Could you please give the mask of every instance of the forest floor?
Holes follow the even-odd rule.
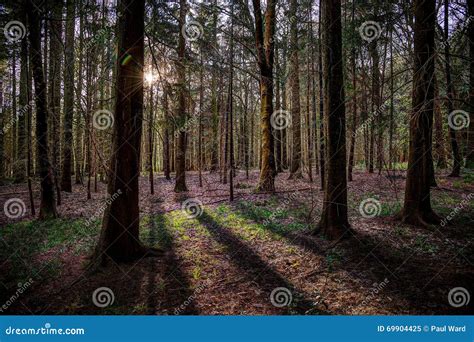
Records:
[[[235,202],[228,202],[228,186],[220,183],[218,174],[204,173],[204,188],[198,188],[198,175],[194,171],[187,174],[189,192],[180,195],[173,192],[174,181],[167,181],[160,175],[155,176],[155,194],[151,195],[147,176],[140,179],[140,238],[146,244],[166,251],[162,257],[147,257],[132,263],[112,265],[91,273],[87,268],[89,257],[98,237],[103,204],[106,197],[106,185],[100,182],[91,200],[87,200],[85,185],[76,185],[72,194],[62,192],[61,218],[47,222],[33,221],[29,208],[23,217],[12,220],[0,212],[0,313],[15,314],[229,314],[244,315],[267,314],[473,314],[474,299],[469,305],[457,308],[448,304],[448,292],[454,287],[464,287],[474,296],[474,208],[473,204],[474,174],[467,174],[458,179],[437,174],[438,187],[432,189],[433,208],[441,217],[454,216],[447,225],[418,228],[405,225],[392,219],[403,201],[405,173],[400,171],[392,177],[357,171],[348,187],[350,222],[355,233],[335,244],[311,232],[320,215],[322,200],[318,176],[312,184],[306,179],[289,181],[287,173],[278,174],[275,194],[258,194],[254,191],[259,172],[252,171],[248,180],[244,171],[239,171],[235,179]],[[12,198],[19,198],[29,204],[26,184],[0,186],[0,204]],[[113,292],[114,302],[104,308],[97,307],[92,300],[94,290],[105,286]],[[376,217],[364,217],[358,207],[368,199],[379,205]],[[198,199],[203,205],[194,216],[181,208],[186,199]],[[287,288],[281,298],[271,299],[274,289]],[[278,303],[285,295],[289,296],[285,306],[280,307]],[[36,206],[39,201],[39,191],[35,188]]]

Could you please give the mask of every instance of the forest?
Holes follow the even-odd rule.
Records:
[[[0,175],[0,314],[26,315],[432,315],[473,313],[474,275],[474,0],[0,0]]]

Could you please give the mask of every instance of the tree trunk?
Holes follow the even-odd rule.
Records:
[[[260,176],[257,191],[273,192],[275,190],[274,181],[275,170],[274,151],[274,141],[272,133],[271,121],[271,117],[273,113],[273,73],[274,51],[275,15],[276,0],[268,0],[265,15],[265,21],[262,17],[261,6],[260,0],[253,0],[255,23],[255,36],[257,51],[257,58],[260,71],[260,88],[261,106],[260,110],[261,142],[261,151]],[[265,25],[265,30],[262,29]]]
[[[167,180],[171,180],[170,173],[170,123],[169,106],[168,102],[169,90],[169,86],[165,84],[163,92],[163,110],[164,114],[163,137],[163,165],[164,175]]]
[[[290,169],[290,174],[289,179],[297,179],[302,178],[301,161],[301,124],[300,101],[299,63],[298,49],[298,39],[297,0],[291,0],[290,5],[290,19],[292,17],[290,31],[290,62],[291,74],[290,78],[291,86],[291,111],[292,133],[292,159]]]
[[[343,71],[341,5],[341,0],[321,0],[322,6],[323,46],[324,102],[325,124],[325,130],[327,137],[325,172],[326,183],[324,189],[324,199],[321,220],[316,231],[320,231],[330,239],[340,239],[345,237],[350,228],[347,209],[347,190],[346,145],[345,101]]]
[[[110,171],[108,185],[108,194],[112,199],[108,205],[103,218],[101,235],[95,252],[98,263],[103,264],[109,258],[115,261],[129,261],[143,256],[146,250],[139,241],[139,205],[138,201],[139,191],[139,171],[143,110],[143,75],[144,53],[144,0],[123,0],[119,2],[118,30],[119,34],[117,67],[117,80],[115,92],[115,113],[113,133],[113,146],[110,164]]]
[[[377,44],[377,40],[376,39],[369,43],[369,49],[372,61],[372,102],[371,111],[373,116],[377,112],[376,122],[372,121],[370,126],[369,159],[369,173],[374,173],[375,144],[375,136],[376,134],[375,127],[377,124],[377,133],[379,128],[381,114],[379,109],[380,107],[380,77],[379,60],[379,56]],[[378,145],[377,150],[378,152]]]
[[[351,52],[352,80],[352,89],[353,93],[352,96],[352,126],[350,140],[350,145],[348,165],[348,181],[352,181],[353,179],[352,173],[354,164],[355,140],[356,138],[357,122],[357,89],[356,60],[356,51],[354,45]],[[352,15],[351,20],[354,24],[355,16],[355,1],[353,1],[352,6]]]
[[[452,113],[454,109],[454,87],[452,82],[451,73],[450,53],[449,32],[449,0],[444,0],[444,25],[445,69],[446,75],[447,97],[447,103],[448,115]],[[461,158],[458,144],[456,136],[456,132],[452,125],[448,125],[449,127],[449,133],[452,153],[453,155],[453,168],[450,177],[460,177],[461,162]]]
[[[234,69],[233,65],[234,53],[234,1],[232,1],[231,8],[231,25],[230,48],[229,89],[228,98],[228,111],[229,129],[228,133],[229,139],[229,190],[230,194],[229,199],[232,202],[234,199],[234,190],[233,186],[234,170],[234,150],[233,127],[233,87]]]
[[[74,50],[75,14],[75,2],[72,0],[67,0],[66,29],[65,52],[64,81],[64,99],[63,148],[63,159],[61,181],[61,189],[66,192],[72,192],[71,172],[72,166],[72,143],[73,135],[72,128],[74,109]]]
[[[410,137],[407,175],[404,206],[398,217],[405,223],[424,226],[439,223],[439,217],[432,211],[430,197],[430,158],[429,158],[431,138],[430,130],[432,125],[433,115],[434,86],[433,81],[435,61],[434,63],[435,46],[434,42],[436,13],[435,8],[436,0],[415,0],[414,52],[414,68],[412,110],[410,121]]]
[[[199,95],[199,110],[198,133],[198,161],[199,183],[199,187],[203,187],[202,177],[203,157],[202,159],[203,150],[202,152],[203,128],[202,118],[203,116],[204,87],[203,80],[203,52],[201,46],[200,51],[200,73],[199,78],[200,82]]]
[[[54,182],[56,190],[57,204],[61,205],[61,196],[59,180],[60,164],[59,158],[60,152],[60,137],[61,85],[61,60],[62,44],[61,40],[62,34],[62,26],[63,22],[62,15],[64,5],[63,1],[59,1],[52,4],[50,24],[50,29],[49,54],[50,58],[49,63],[49,85],[48,89],[51,125],[52,129],[50,132],[52,145],[51,146],[51,153],[54,176]]]
[[[278,112],[282,110],[281,105],[281,82],[280,78],[281,72],[279,57],[278,48],[275,48],[275,57],[276,73],[278,76],[275,85],[275,111]],[[281,130],[274,130],[275,152],[274,150],[275,155],[276,171],[278,173],[283,172],[282,153],[283,142],[282,141],[282,135]]]
[[[470,121],[468,131],[468,143],[467,150],[465,167],[469,169],[474,169],[474,102],[474,19],[474,0],[467,0],[469,20],[468,34],[470,63],[469,67],[470,71],[469,84],[469,98],[468,100],[470,108],[469,109]]]
[[[76,109],[75,142],[75,184],[83,184],[83,161],[82,144],[83,146],[82,132],[83,132],[81,123],[83,115],[82,104],[82,89],[83,67],[83,63],[78,63],[77,84],[76,100],[77,102]],[[80,29],[79,38],[78,59],[82,61],[83,42],[84,32],[84,23],[83,12],[79,13],[80,18],[79,21]]]
[[[435,87],[434,92],[434,130],[435,142],[434,149],[437,163],[437,167],[442,169],[446,168],[446,159],[445,140],[445,136],[443,128],[443,121],[440,103],[438,82],[435,74],[433,81]]]
[[[180,34],[178,44],[178,59],[177,64],[178,82],[177,86],[178,90],[178,108],[179,128],[181,128],[178,135],[178,143],[176,155],[176,175],[174,192],[183,192],[187,191],[186,180],[186,158],[187,136],[186,129],[181,129],[186,127],[187,118],[186,109],[186,82],[185,75],[186,71],[185,60],[185,38],[183,34]],[[185,24],[187,8],[186,0],[180,0],[179,32],[181,32]]]
[[[320,133],[319,147],[320,153],[319,157],[320,159],[320,170],[321,186],[321,190],[324,190],[325,186],[325,167],[325,154],[326,136],[324,126],[324,102],[323,79],[323,69],[322,56],[323,52],[322,45],[323,47],[322,34],[322,25],[321,21],[322,17],[321,8],[323,0],[320,0],[319,21],[318,27],[319,43],[318,59],[319,89],[319,101],[320,123],[319,127]]]
[[[41,200],[39,214],[39,219],[44,220],[58,217],[56,205],[54,189],[53,172],[49,159],[48,125],[46,91],[46,84],[44,78],[44,72],[42,62],[42,58],[40,28],[40,17],[43,8],[42,1],[37,4],[35,0],[27,0],[27,9],[29,25],[30,57],[32,67],[35,90],[35,97],[37,113],[36,118],[36,132],[38,165],[41,182]]]
[[[154,84],[150,83],[149,94],[149,106],[150,106],[148,122],[148,155],[147,153],[148,159],[148,169],[149,175],[150,193],[154,195],[154,183],[153,162],[153,151],[154,153],[153,145],[154,141],[153,140],[153,128],[154,124],[153,120],[154,114],[153,91],[153,85]]]
[[[17,115],[18,125],[18,129],[17,152],[15,166],[13,175],[16,183],[24,182],[27,176],[26,172],[27,152],[27,134],[30,134],[27,130],[27,112],[30,111],[31,104],[29,103],[28,96],[28,43],[26,38],[21,41],[20,61],[21,65],[20,76],[20,95],[19,102],[20,110]]]

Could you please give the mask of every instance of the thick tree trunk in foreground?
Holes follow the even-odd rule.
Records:
[[[274,141],[272,133],[271,120],[271,116],[273,113],[273,75],[274,50],[275,12],[276,0],[268,0],[265,15],[265,21],[262,17],[261,6],[260,0],[253,0],[255,23],[255,36],[257,51],[257,58],[260,71],[260,87],[261,107],[260,111],[261,129],[261,152],[260,175],[259,183],[257,187],[258,191],[275,191],[274,180],[275,171],[274,148]]]
[[[63,160],[61,178],[61,189],[66,192],[72,192],[71,172],[72,166],[72,142],[73,138],[72,131],[73,116],[74,110],[74,42],[75,20],[75,4],[73,0],[67,0],[66,30],[65,51],[64,82],[64,119],[63,128],[64,132],[63,141]]]
[[[56,206],[54,189],[53,172],[49,159],[48,150],[48,123],[47,112],[46,89],[42,59],[40,28],[41,4],[36,4],[34,0],[29,0],[27,3],[27,8],[29,27],[30,53],[30,57],[33,75],[35,89],[36,111],[37,109],[36,122],[37,156],[39,170],[39,174],[41,181],[41,200],[39,214],[39,220],[55,218],[58,216]]]
[[[178,59],[177,63],[178,77],[178,116],[179,124],[178,129],[180,129],[177,140],[176,163],[175,162],[176,172],[175,186],[174,191],[177,192],[183,192],[187,191],[186,180],[186,155],[187,135],[185,127],[187,121],[185,92],[186,84],[185,74],[186,70],[185,63],[185,38],[183,34],[180,34],[178,44]],[[186,4],[186,0],[180,0],[179,32],[181,32],[185,24],[187,7]]]
[[[326,142],[325,180],[323,209],[321,219],[317,229],[331,239],[342,239],[350,229],[347,211],[347,180],[346,157],[346,147],[345,98],[343,72],[341,13],[341,0],[321,0],[322,6],[323,48],[324,105]]]
[[[99,263],[104,263],[108,258],[118,261],[127,261],[142,256],[146,250],[139,241],[139,205],[138,201],[139,189],[138,184],[143,111],[144,18],[144,0],[122,0],[119,5],[118,30],[119,34],[118,51],[119,57],[116,64],[117,72],[117,80],[115,92],[116,102],[113,135],[113,146],[110,164],[108,187],[108,194],[112,199],[105,212],[100,239],[96,251],[96,258]]]
[[[433,80],[435,61],[434,63],[435,46],[434,42],[436,17],[435,10],[435,0],[415,0],[414,49],[414,68],[412,110],[410,122],[410,135],[408,165],[404,206],[398,217],[405,223],[422,226],[439,223],[439,217],[432,211],[430,197],[430,168],[431,130],[433,119],[433,113],[434,87]]]

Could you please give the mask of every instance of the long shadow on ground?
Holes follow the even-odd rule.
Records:
[[[256,253],[232,233],[227,229],[223,227],[204,211],[198,218],[199,222],[207,229],[215,240],[225,246],[232,261],[246,276],[258,284],[261,289],[268,293],[268,297],[270,302],[270,296],[273,290],[279,287],[287,288],[292,294],[293,300],[290,307],[281,308],[288,314],[292,313],[305,314],[309,313],[314,314],[330,314],[321,310],[316,310],[313,302],[306,298],[304,293],[299,291],[287,280],[277,272],[269,265]]]
[[[382,282],[386,278],[390,281],[384,292],[410,302],[409,312],[414,309],[418,312],[432,312],[438,314],[465,314],[472,310],[472,303],[468,306],[461,308],[453,308],[448,304],[447,295],[450,289],[457,286],[462,286],[472,292],[472,283],[474,283],[474,272],[470,271],[468,265],[463,269],[455,271],[438,261],[420,257],[415,255],[410,251],[397,249],[387,241],[376,236],[357,231],[356,235],[338,244],[337,248],[344,251],[344,259],[337,267],[350,273],[350,276],[366,281],[370,285]],[[327,257],[331,249],[325,250],[320,247],[315,239],[304,232],[290,231],[283,225],[276,222],[264,223],[265,218],[261,216],[249,206],[238,205],[237,210],[242,217],[252,220],[260,224],[262,228],[285,238],[288,242],[316,255]]]
[[[148,283],[147,290],[149,297],[148,296],[147,308],[150,314],[155,314],[157,309],[168,311],[170,314],[189,315],[195,315],[199,313],[192,300],[193,292],[191,288],[186,275],[182,270],[179,259],[175,252],[173,235],[169,231],[166,225],[166,221],[163,215],[159,215],[150,219],[150,231],[146,244],[152,246],[158,243],[165,250],[165,255],[163,260],[164,266],[164,271],[162,277],[164,281],[163,285],[164,291],[164,301],[157,303],[157,283],[156,279],[158,271],[156,263],[150,263],[148,269]]]

